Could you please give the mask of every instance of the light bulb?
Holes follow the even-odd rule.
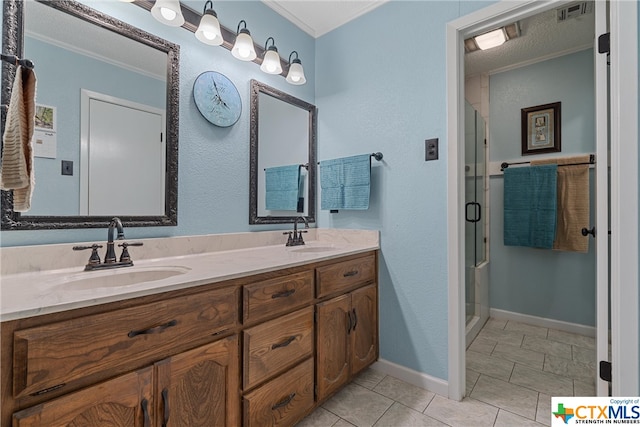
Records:
[[[176,17],[177,16],[176,12],[170,9],[162,7],[161,9],[160,7],[160,12],[165,19],[169,21],[173,21]]]
[[[238,49],[238,54],[243,58],[248,58],[250,54],[250,50],[248,48],[242,47]]]

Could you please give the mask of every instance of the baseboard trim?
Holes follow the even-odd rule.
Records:
[[[592,337],[596,337],[596,331],[595,327],[552,319],[544,318],[536,316],[523,314],[494,308],[490,308],[490,317],[498,319],[511,320],[526,323],[537,326],[545,327]]]
[[[380,359],[372,365],[372,368],[411,384],[443,396],[448,397],[449,391],[448,382],[439,378],[434,377],[411,369],[394,363],[384,359]]]

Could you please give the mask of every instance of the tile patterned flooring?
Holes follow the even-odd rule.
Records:
[[[453,401],[369,368],[336,395],[298,424],[297,427],[345,427],[360,426],[393,427],[444,426],[459,427],[520,427],[551,425],[551,396],[591,396],[595,394],[594,378],[596,366],[594,338],[512,321],[500,320],[491,318],[467,350],[466,397],[460,402]]]

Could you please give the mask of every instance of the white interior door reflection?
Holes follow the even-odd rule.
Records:
[[[153,216],[162,214],[165,210],[165,156],[166,150],[163,135],[164,125],[164,111],[155,108],[103,95],[83,91],[82,126],[80,170],[81,178],[80,215],[88,215]]]

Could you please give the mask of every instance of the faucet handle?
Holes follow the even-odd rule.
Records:
[[[292,246],[294,243],[294,238],[292,238],[292,233],[294,233],[290,231],[288,232],[283,232],[283,235],[288,235],[288,240],[287,238],[286,246]]]
[[[101,260],[99,255],[97,251],[98,249],[103,247],[102,245],[94,244],[93,245],[87,246],[75,246],[71,249],[75,250],[73,251],[92,249],[92,252],[89,259],[87,266],[91,266],[100,264]]]
[[[118,245],[118,246],[123,248],[119,261],[120,262],[131,262],[131,259],[127,248],[130,246],[143,246],[143,242],[123,242],[123,243]]]

